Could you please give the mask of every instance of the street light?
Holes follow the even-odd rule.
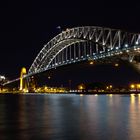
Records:
[[[82,90],[83,88],[82,84],[80,87],[79,85],[79,89]]]
[[[136,85],[132,84],[130,85],[131,89],[134,89],[136,87],[134,86]]]
[[[137,84],[137,88],[140,89],[140,84]]]
[[[108,85],[106,88],[107,89],[109,89]]]
[[[78,89],[80,90],[84,90],[85,89],[85,85],[84,84],[80,84],[79,86],[78,84]]]

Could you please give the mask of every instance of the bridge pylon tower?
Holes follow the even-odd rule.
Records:
[[[26,68],[24,66],[21,70],[20,75],[20,86],[19,90],[23,92],[27,92],[28,90],[27,86],[27,82],[26,78],[23,77],[25,76],[27,72],[26,73]]]

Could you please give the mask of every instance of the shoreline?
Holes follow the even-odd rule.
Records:
[[[138,94],[139,96],[140,92],[91,92],[93,93],[89,92],[66,92],[62,93],[58,92],[48,93],[47,92],[45,93],[41,92],[43,93],[35,93],[33,92],[29,93],[15,92],[16,93],[13,92],[9,93],[11,92],[6,92],[4,93],[0,93],[0,95],[8,95],[6,94],[10,95],[8,94],[15,95],[29,95],[27,94],[32,95],[38,95],[42,94],[47,95],[45,94],[50,95],[56,94],[60,95],[58,94],[71,95],[71,94],[74,95],[72,94],[79,95],[109,95],[107,94],[116,95],[128,95],[133,94],[137,95]]]

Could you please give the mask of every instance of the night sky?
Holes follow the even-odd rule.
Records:
[[[27,2],[27,3],[19,1],[14,1],[2,3],[0,5],[0,74],[4,74],[10,78],[14,78],[19,76],[20,70],[24,65],[28,70],[36,56],[43,46],[46,43],[53,37],[59,33],[57,26],[61,26],[62,30],[64,30],[71,27],[89,25],[107,27],[115,28],[125,30],[131,32],[140,32],[140,14],[139,4],[137,3],[134,4],[127,1],[126,3],[111,1],[113,2],[97,1],[99,2],[93,0],[92,2],[86,1],[81,2],[79,1],[57,1],[59,2],[53,1],[39,2],[35,1]],[[139,75],[130,69],[127,70],[130,76],[133,80],[139,76]],[[96,69],[96,74],[92,75],[97,79],[96,75],[101,72]],[[127,81],[128,76],[124,76],[122,81]],[[126,69],[122,69],[122,73],[124,73]],[[120,71],[117,76],[122,74]],[[107,68],[103,66],[104,69]],[[107,78],[105,77],[103,80]],[[88,77],[88,71],[87,74]]]

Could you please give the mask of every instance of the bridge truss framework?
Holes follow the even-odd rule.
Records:
[[[139,55],[140,53],[140,34],[130,33],[123,31],[115,29],[91,26],[86,26],[82,27],[78,27],[69,29],[67,29],[61,33],[56,36],[46,44],[44,46],[40,52],[38,54],[31,66],[28,72],[27,76],[33,75],[50,69],[55,68],[62,65],[65,65],[85,60],[89,59],[94,60],[104,59],[114,57],[118,57],[124,59],[129,59],[130,63],[132,61],[135,55]]]

